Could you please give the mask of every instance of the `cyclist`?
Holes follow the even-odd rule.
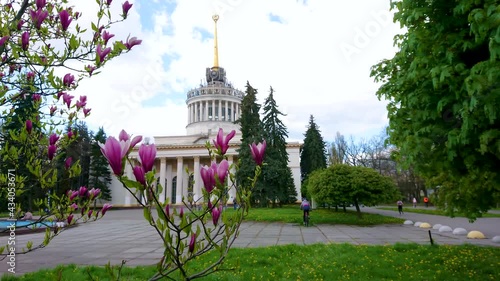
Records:
[[[309,216],[310,206],[310,205],[309,201],[305,198],[304,198],[300,206],[301,210],[303,210],[303,220],[305,224],[306,213],[307,215],[308,216]]]

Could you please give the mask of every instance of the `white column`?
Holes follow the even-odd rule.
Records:
[[[189,178],[189,174],[185,172],[188,168],[188,164],[186,162],[183,166],[183,176],[182,195],[186,200],[187,202],[188,196],[188,190]]]
[[[216,120],[215,119],[215,100],[212,100],[212,121]]]
[[[166,191],[167,199],[170,204],[172,201],[172,178],[173,180],[172,171],[172,165],[168,164],[166,168],[166,188],[165,186]]]
[[[188,105],[188,124],[192,123],[191,122],[191,107],[192,106]]]
[[[195,105],[195,117],[194,121],[197,122],[199,122],[199,102],[196,102]]]
[[[235,102],[231,102],[231,120],[234,121],[236,120],[235,109]]]
[[[198,198],[202,197],[202,193],[200,188],[202,184],[200,174],[200,157],[198,156],[194,156],[194,172],[193,170],[194,178],[194,184],[193,188],[194,196],[193,196],[195,203],[198,199]]]
[[[160,157],[160,183],[162,190],[161,194],[160,195],[159,201],[163,203],[165,202],[166,188],[165,180],[166,174],[166,160],[163,156],[161,159]]]
[[[225,112],[224,110],[225,114],[225,118],[224,116],[225,121],[228,121],[229,120],[228,105],[229,103],[226,99],[225,104]]]
[[[219,98],[218,103],[218,121],[223,121],[221,120],[222,114],[222,102]]]
[[[205,117],[203,121],[208,121],[208,100],[207,100],[203,103],[205,104],[204,111],[204,115]]]
[[[182,196],[183,176],[184,175],[183,168],[183,159],[180,155],[178,158],[177,156],[177,173],[176,192],[176,204],[178,204],[182,202]]]

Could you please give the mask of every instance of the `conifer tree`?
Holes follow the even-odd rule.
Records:
[[[263,141],[262,125],[259,114],[260,106],[256,101],[257,89],[253,88],[247,80],[245,95],[241,104],[241,114],[236,123],[240,125],[242,135],[241,146],[238,150],[239,164],[239,169],[236,175],[236,178],[238,185],[250,186],[250,183],[248,179],[253,177],[254,173],[255,163],[252,158],[249,145],[255,142],[256,143]],[[261,202],[261,204],[266,197],[262,197],[263,192],[263,188],[261,184],[258,184],[255,188],[252,194],[253,199],[253,203]]]
[[[305,136],[304,143],[301,149],[300,155],[301,159],[300,163],[301,171],[301,177],[302,181],[306,180],[309,174],[315,170],[322,169],[327,167],[326,154],[326,145],[321,135],[319,128],[315,122],[312,114],[310,118],[308,127]]]
[[[271,86],[270,92],[264,103],[264,114],[263,121],[264,137],[267,143],[266,156],[266,161],[268,165],[264,166],[262,171],[263,175],[262,180],[264,188],[264,192],[269,200],[274,203],[284,204],[294,202],[297,196],[291,170],[288,166],[289,158],[286,149],[288,133],[287,129],[279,117],[285,115],[279,110],[273,95],[273,89]]]

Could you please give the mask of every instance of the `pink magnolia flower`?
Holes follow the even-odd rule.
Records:
[[[28,49],[29,43],[30,33],[27,31],[25,31],[21,36],[21,43],[22,49],[26,51]]]
[[[0,39],[0,46],[2,46],[6,43],[5,42],[11,37],[7,35],[8,36],[5,36],[1,38]]]
[[[102,35],[102,37],[104,41],[104,45],[106,45],[108,43],[109,39],[110,39],[115,36],[115,35],[108,32],[109,31],[104,31]]]
[[[229,147],[229,143],[231,139],[235,136],[235,130],[233,130],[225,137],[224,138],[224,133],[222,128],[219,129],[216,139],[212,141],[213,142],[218,151],[221,155],[224,155],[227,151]]]
[[[70,225],[73,219],[73,214],[70,214],[67,219],[68,225]]]
[[[43,22],[48,16],[48,11],[44,11],[41,9],[36,10],[38,11],[30,10],[30,16],[36,28],[36,29],[40,29]]]
[[[102,191],[98,188],[93,188],[88,191],[89,199],[91,200],[98,197],[101,192]]]
[[[122,15],[125,19],[127,16],[128,12],[133,5],[134,4],[131,4],[127,1],[123,3],[122,6],[123,15]]]
[[[221,213],[221,207],[217,208],[213,208],[212,211],[212,218],[214,226],[216,226],[219,220]]]
[[[90,218],[92,215],[93,211],[94,210],[90,209],[87,214],[88,217]]]
[[[133,38],[127,38],[127,43],[126,41],[125,45],[129,51],[132,47],[138,45],[140,45],[142,42],[142,40],[139,40],[135,37],[131,37]]]
[[[146,186],[145,174],[143,168],[139,166],[135,166],[134,168],[133,166],[133,173],[136,179],[136,181],[140,183],[144,186]]]
[[[68,140],[69,139],[71,139],[72,138],[74,134],[73,131],[69,130],[67,133]]]
[[[71,201],[75,199],[79,194],[79,191],[72,191],[72,192],[69,198],[70,200]]]
[[[26,132],[27,130],[28,134],[31,134],[32,130],[32,121],[30,120],[26,120]]]
[[[184,215],[184,207],[181,207],[179,214],[179,216],[181,219]]]
[[[190,253],[193,253],[194,251],[196,239],[196,233],[192,233],[189,245],[189,249],[188,249]]]
[[[76,102],[76,106],[78,110],[79,109],[86,106],[87,98],[86,96],[80,96],[80,99]]]
[[[50,114],[52,117],[57,109],[57,107],[53,106],[51,106],[50,109]]]
[[[101,211],[102,216],[104,216],[107,210],[109,210],[112,206],[111,204],[107,203],[105,203],[102,208]]]
[[[52,160],[55,154],[56,150],[57,149],[55,145],[49,145],[48,148],[48,159],[51,160]]]
[[[67,159],[66,157],[65,164],[65,168],[66,170],[70,168],[72,163],[72,157],[68,157]]]
[[[88,191],[87,187],[83,186],[82,185],[79,189],[79,197],[85,198],[86,196],[87,198]]]
[[[141,161],[142,167],[145,173],[146,173],[152,170],[154,165],[157,150],[154,144],[146,145],[147,144],[142,144],[139,148],[139,149],[138,153]]]
[[[128,153],[130,145],[130,141],[119,141],[112,137],[108,137],[105,144],[99,143],[99,145],[103,154],[107,159],[115,175],[121,176],[123,173],[122,158]]]
[[[102,49],[100,44],[98,44],[96,50],[97,54],[99,58],[99,62],[102,63],[107,55],[111,52],[111,48],[109,47],[104,49],[104,50]]]
[[[71,87],[74,83],[75,78],[72,74],[68,73],[64,76],[63,81],[63,85],[67,87]]]
[[[228,174],[229,165],[228,161],[224,159],[220,163],[217,167],[216,174],[218,178],[220,184],[224,184],[226,177]]]
[[[109,6],[112,2],[112,0],[106,0],[106,4]]]
[[[87,65],[85,68],[85,69],[89,74],[89,76],[92,76],[93,72],[96,68],[95,66]]]
[[[63,96],[63,102],[67,105],[68,109],[70,108],[72,99],[75,97],[66,93],[64,93]]]
[[[90,113],[91,109],[89,108],[83,108],[83,112],[86,118]]]
[[[265,140],[261,143],[260,142],[257,146],[254,142],[250,146],[252,157],[257,165],[262,165],[266,148],[266,142]]]
[[[126,141],[130,140],[131,136],[126,131],[122,129],[120,133],[119,134],[119,140],[122,141]],[[142,136],[135,136],[131,141],[130,145],[130,149],[133,149],[138,143],[142,141]]]
[[[214,188],[216,183],[215,180],[215,170],[211,167],[213,166],[209,167],[206,165],[204,165],[200,170],[200,174],[204,184],[204,186],[207,192],[210,193]]]
[[[167,218],[170,218],[170,214],[171,216],[170,211],[170,204],[166,204],[165,211]]]
[[[54,133],[50,135],[49,138],[49,144],[51,145],[55,145],[55,143],[59,140],[59,136],[56,134]]]
[[[46,0],[36,0],[36,5],[37,9],[41,9],[45,7],[46,3]]]
[[[41,95],[39,94],[33,94],[32,97],[33,101],[38,102],[41,100]]]
[[[17,24],[17,30],[21,30],[22,27],[24,23],[24,20],[22,19],[20,19]]]
[[[78,209],[78,205],[76,203],[72,203],[74,204],[70,205],[70,208],[74,211]]]
[[[67,10],[61,10],[63,11],[59,12],[59,16],[63,31],[66,31],[70,24],[72,20],[69,16],[69,14]]]
[[[34,72],[31,71],[27,73],[26,76],[27,80],[32,81],[34,80],[35,76]]]

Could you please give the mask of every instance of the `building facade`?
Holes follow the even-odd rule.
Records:
[[[214,66],[206,69],[206,83],[201,85],[197,88],[188,91],[186,102],[188,110],[186,136],[162,136],[154,137],[154,141],[157,151],[155,166],[157,173],[158,183],[163,187],[160,197],[161,202],[169,202],[173,204],[182,204],[182,198],[189,199],[196,201],[202,196],[203,183],[200,176],[200,168],[204,165],[210,165],[210,160],[205,142],[214,140],[220,127],[227,134],[232,130],[237,131],[235,136],[231,141],[227,154],[229,165],[238,160],[238,154],[236,150],[240,147],[241,141],[240,127],[233,122],[238,119],[241,113],[241,103],[244,96],[243,92],[235,88],[227,81],[225,69],[219,66],[218,59],[217,24],[218,16],[213,17],[215,26],[214,41]],[[121,184],[117,179],[113,178],[111,186],[112,204],[117,207],[129,207],[138,205],[134,198]],[[289,166],[293,174],[296,191],[300,196],[300,143],[287,143],[287,150],[289,157]],[[131,167],[127,164],[126,175],[129,179],[134,179]],[[228,197],[231,202],[234,197],[235,190],[230,188]],[[138,159],[138,150],[133,150],[129,156]],[[233,186],[230,181],[227,186]]]

